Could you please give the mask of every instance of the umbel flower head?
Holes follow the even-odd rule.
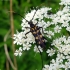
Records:
[[[22,48],[19,47],[19,50],[16,50],[14,54],[17,56],[17,55],[21,56],[22,55],[22,51],[28,50],[27,51],[31,49],[32,48],[32,44],[34,44],[35,46],[34,45],[34,50],[35,52],[39,52],[39,50],[42,52],[43,52],[42,48],[39,46],[38,45],[39,49],[38,51],[38,49],[35,43],[35,39],[31,32],[26,35],[25,34],[30,31],[30,29],[25,27],[30,27],[30,26],[26,20],[30,21],[33,17],[32,23],[33,21],[33,24],[36,24],[38,22],[37,26],[40,27],[44,28],[43,29],[43,33],[44,32],[43,34],[41,30],[41,32],[43,36],[47,37],[51,40],[53,41],[49,44],[54,47],[48,47],[50,48],[46,49],[46,54],[48,54],[48,57],[52,58],[49,63],[48,65],[48,63],[44,65],[43,70],[69,70],[70,68],[70,1],[68,0],[60,0],[62,1],[58,4],[63,5],[65,6],[61,9],[63,10],[59,10],[54,14],[50,14],[46,13],[50,10],[52,9],[50,8],[44,7],[37,10],[37,11],[34,17],[33,16],[36,10],[34,9],[35,10],[31,10],[31,12],[26,14],[24,18],[22,20],[22,25],[21,23],[22,31],[20,32],[17,31],[17,34],[14,34],[13,40],[14,38],[14,44],[16,44],[22,46]],[[56,57],[52,57],[55,55],[56,55]],[[48,20],[49,19],[51,20]]]
[[[50,29],[48,31],[46,31],[46,28],[49,27],[51,24],[50,22],[45,22],[43,19],[45,18],[49,18],[49,15],[47,14],[48,10],[51,10],[51,8],[46,8],[46,7],[41,8],[36,11],[36,10],[32,10],[31,12],[26,14],[25,18],[22,19],[22,24],[21,24],[21,27],[22,27],[22,32],[19,32],[17,31],[17,34],[14,34],[13,40],[14,39],[14,44],[17,44],[17,45],[22,45],[23,47],[22,49],[24,52],[25,50],[29,50],[31,48],[31,45],[32,43],[35,44],[36,42],[35,42],[35,39],[31,32],[29,32],[31,30],[29,29],[30,26],[26,20],[30,21],[33,18],[32,22],[33,22],[33,24],[36,24],[37,22],[39,23],[37,25],[38,27],[43,27],[44,33],[47,33],[47,37],[51,38],[51,36],[53,36],[54,34]],[[38,52],[39,50],[37,50],[37,46],[35,45],[35,47],[34,47],[34,51]],[[33,17],[34,13],[36,12],[35,16]],[[25,34],[28,32],[29,32],[26,36]],[[39,48],[42,51],[43,51],[42,48]],[[37,19],[39,19],[37,20]],[[28,27],[26,28],[26,27]],[[43,34],[43,33],[41,32]],[[26,20],[25,20],[26,19]]]

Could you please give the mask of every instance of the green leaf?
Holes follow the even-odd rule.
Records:
[[[9,31],[6,29],[0,28],[0,35],[5,36],[5,34]]]

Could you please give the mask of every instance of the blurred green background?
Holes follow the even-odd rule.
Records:
[[[32,7],[36,8],[37,6],[40,7],[46,6],[47,7],[52,7],[52,12],[57,12],[58,9],[59,11],[59,4],[60,0],[0,0],[0,70],[34,70],[38,69],[36,70],[41,70],[41,61],[40,54],[38,54],[34,53],[33,49],[29,50],[31,51],[27,51],[23,52],[23,54],[20,58],[19,56],[15,57],[14,54],[15,49],[18,49],[19,46],[15,45],[15,46],[11,43],[13,43],[12,37],[15,32],[16,34],[16,30],[21,31],[21,27],[22,17],[18,16],[20,15],[14,14],[13,13],[13,17],[9,11],[11,10],[11,7],[13,12],[14,11],[20,14],[24,17],[25,13],[31,10],[32,9],[34,8]],[[50,61],[48,60],[50,59],[46,60],[46,58],[43,58],[44,63],[48,63],[44,61]],[[14,65],[15,67],[18,69],[14,69]],[[11,64],[9,63],[13,63],[13,65]],[[9,53],[9,57],[8,55]],[[9,58],[10,56],[10,60]],[[12,3],[12,6],[11,5]]]

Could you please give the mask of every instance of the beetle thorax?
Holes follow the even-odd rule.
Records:
[[[30,22],[27,23],[30,25],[30,27],[34,27],[35,26],[31,20]]]

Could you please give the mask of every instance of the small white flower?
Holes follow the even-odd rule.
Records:
[[[20,47],[18,51],[17,49],[14,54],[15,56],[19,55],[20,57],[22,54],[22,47]]]
[[[62,36],[59,38],[59,42],[62,42],[66,41],[66,37],[64,36]]]
[[[48,56],[51,56],[55,54],[55,50],[53,49],[49,49],[46,51],[48,54]]]
[[[70,44],[63,46],[63,48],[62,48],[64,52],[63,53],[64,55],[68,55],[70,51]]]
[[[69,23],[67,22],[63,22],[62,27],[68,27],[69,25]]]
[[[55,33],[59,33],[61,31],[61,27],[59,27],[58,25],[55,27],[54,28]]]
[[[34,48],[35,53],[36,52],[43,52],[43,49],[39,46],[37,47],[36,45]]]
[[[28,43],[24,44],[23,45],[23,50],[29,50],[31,46],[31,44],[26,44]]]
[[[22,43],[22,39],[24,39],[23,37],[25,37],[24,33],[22,32],[19,33],[18,31],[16,35],[15,33],[13,38],[14,40],[14,44],[17,43],[17,45],[21,45]],[[24,41],[25,40],[23,40],[23,41]]]
[[[56,39],[55,41],[54,39],[52,45],[55,45],[58,49],[61,45],[61,41],[58,40],[60,39]]]
[[[70,67],[70,62],[65,62],[64,68],[66,69],[64,70],[68,70]]]
[[[50,38],[53,36],[54,36],[54,32],[50,31],[46,31],[47,34],[45,35]]]
[[[49,65],[44,65],[44,66],[43,70],[49,70]]]
[[[49,21],[46,23],[46,26],[44,26],[45,28],[49,27],[52,23]]]
[[[57,54],[57,58],[58,58],[60,63],[64,61],[63,60],[65,59],[65,56],[63,54],[59,53]]]
[[[37,47],[36,45],[34,48],[34,52],[39,52],[38,48]]]

